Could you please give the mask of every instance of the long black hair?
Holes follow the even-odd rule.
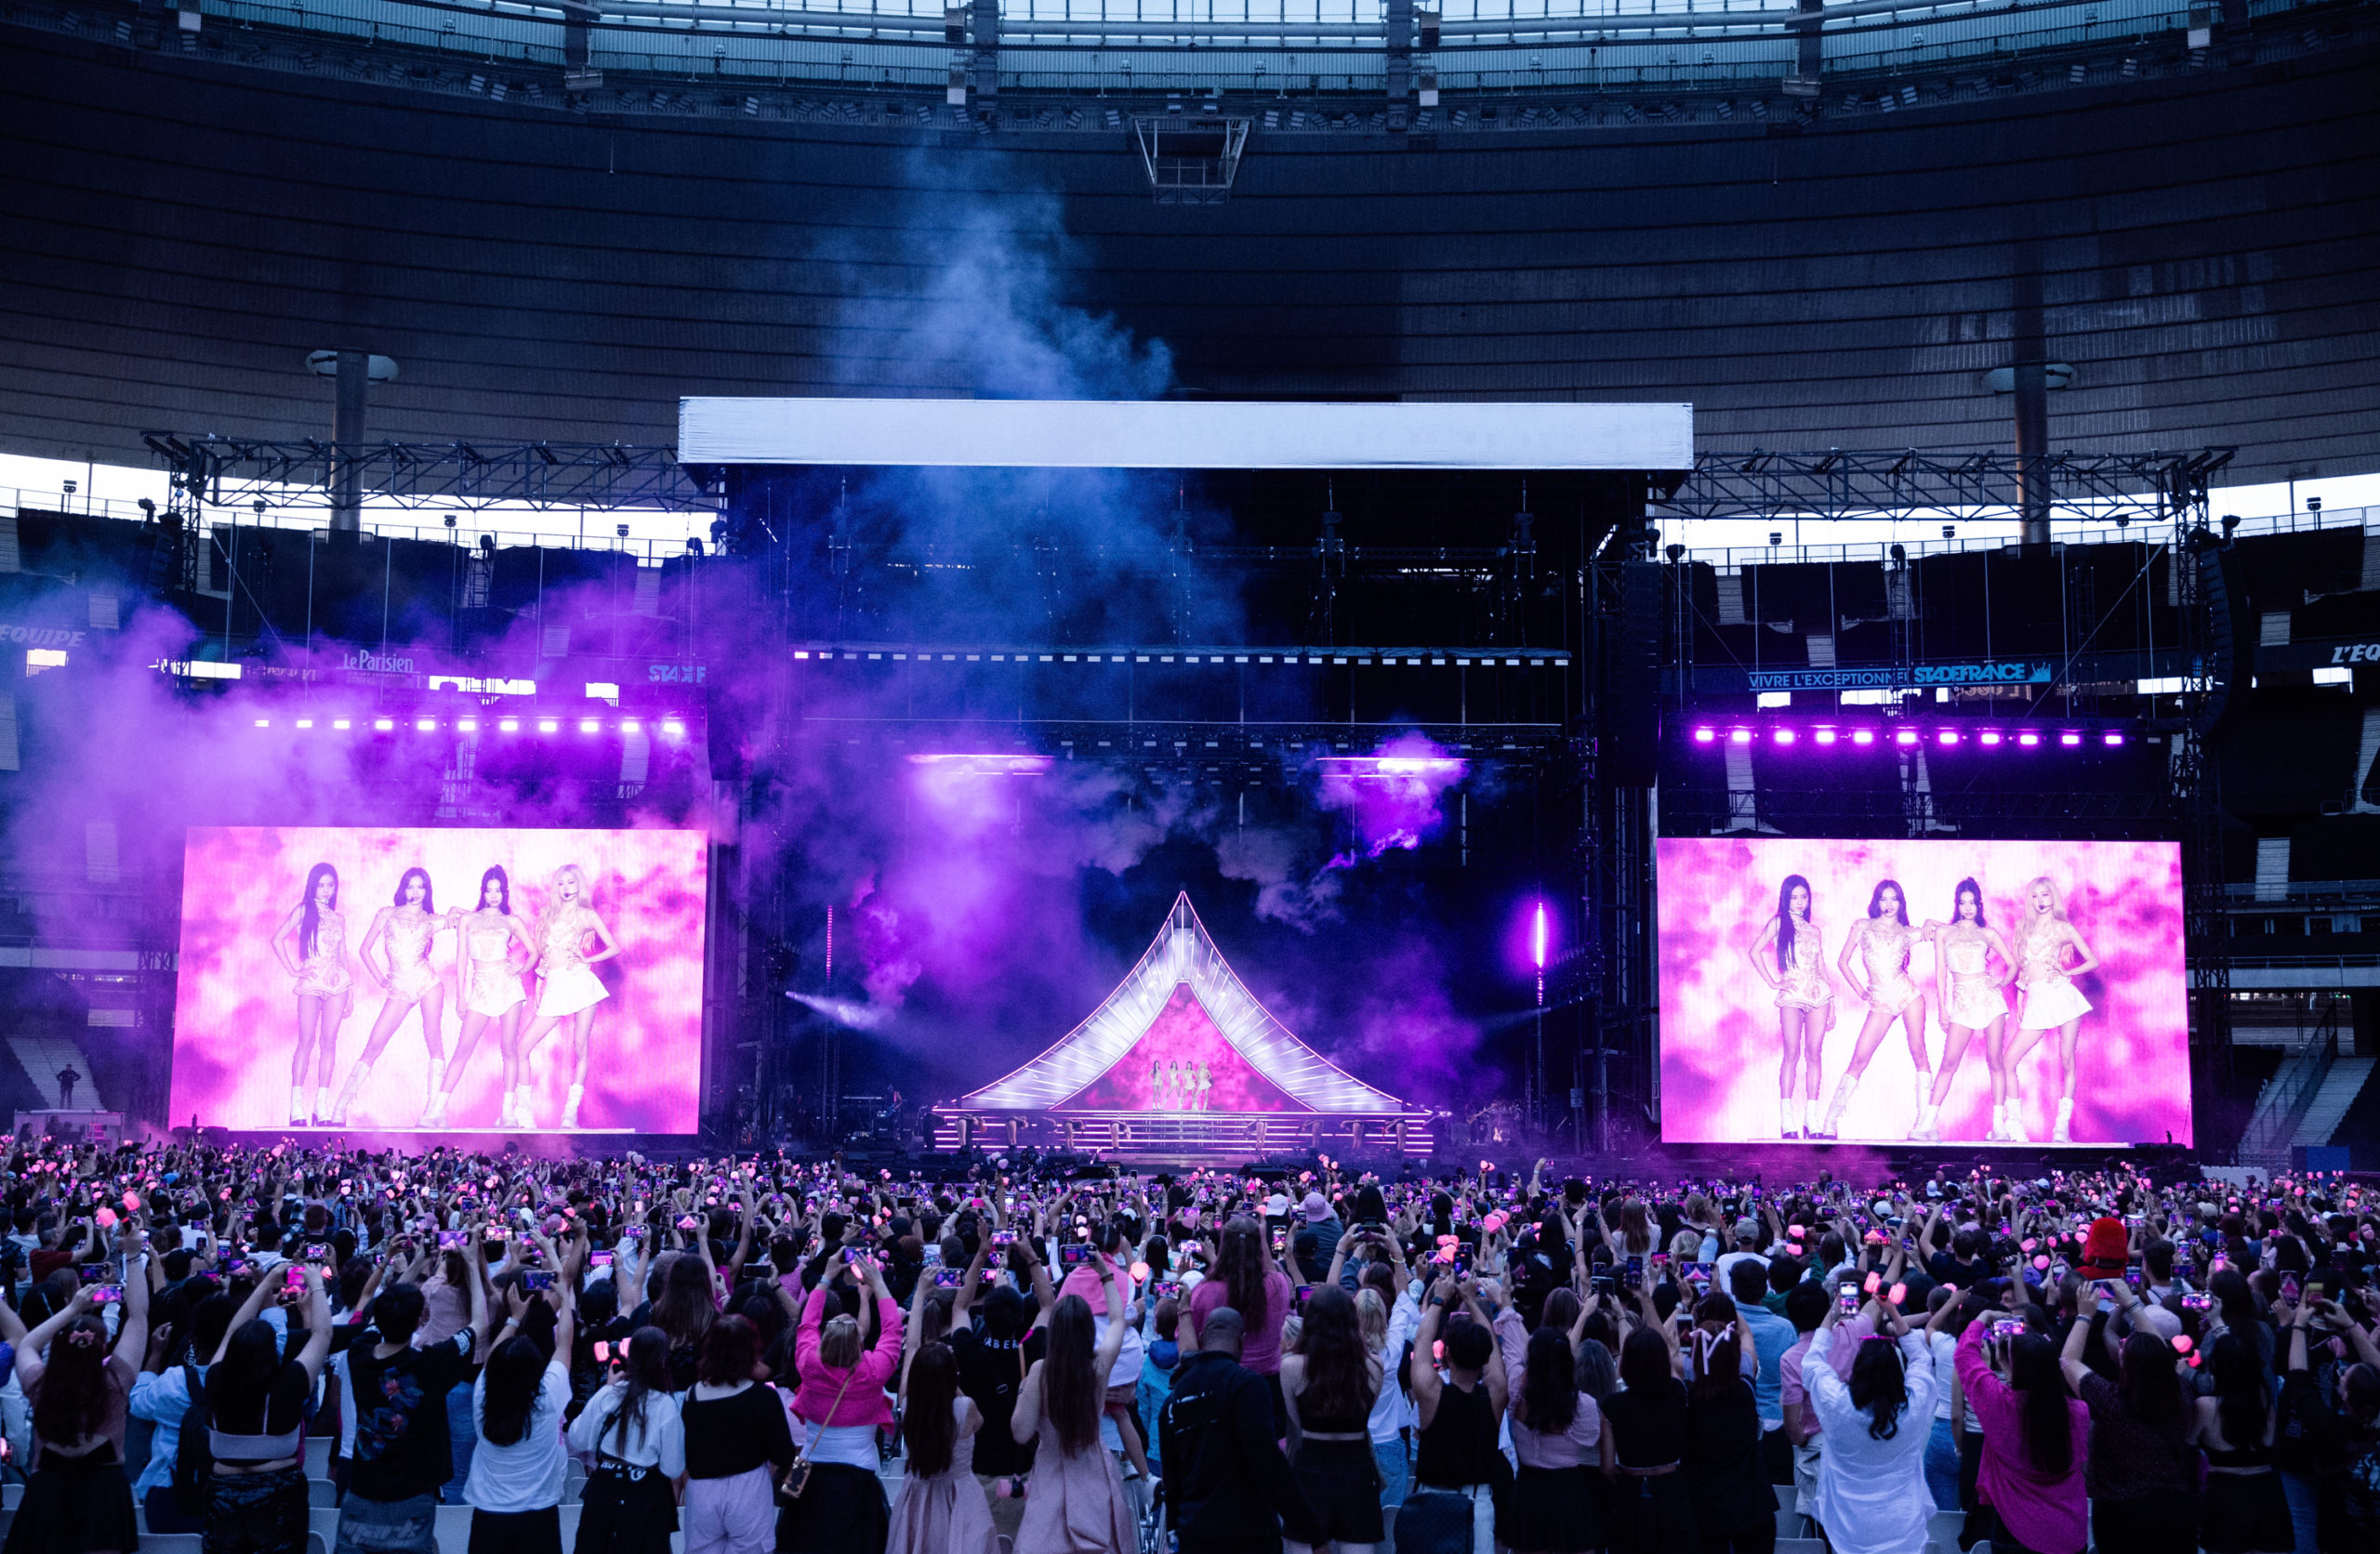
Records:
[[[633,1422],[639,1442],[644,1439],[648,1401],[655,1392],[667,1396],[671,1389],[668,1336],[658,1328],[648,1325],[636,1329],[624,1347],[623,1374],[628,1385],[610,1426],[616,1431],[619,1455],[624,1457],[628,1448],[628,1428]]]
[[[1904,1365],[1898,1350],[1890,1340],[1873,1337],[1861,1342],[1856,1352],[1847,1384],[1852,1404],[1871,1416],[1868,1431],[1873,1440],[1892,1440],[1897,1435],[1900,1418],[1909,1403]]]
[[[527,1336],[517,1336],[496,1349],[485,1366],[480,1424],[482,1438],[492,1446],[514,1445],[527,1438],[548,1362],[545,1352]]]
[[[1523,1423],[1539,1434],[1558,1435],[1567,1432],[1577,1416],[1578,1390],[1575,1361],[1565,1331],[1542,1325],[1528,1337],[1521,1397]]]
[[[1886,878],[1879,881],[1872,892],[1867,914],[1871,920],[1882,915],[1882,893],[1888,888],[1895,891],[1897,902],[1896,915],[1900,926],[1909,927],[1907,913],[1907,894],[1897,880]]]
[[[331,909],[336,911],[338,882],[337,871],[329,862],[322,862],[309,869],[304,888],[299,944],[302,958],[311,958],[315,950],[320,924],[319,913],[315,898],[318,882],[327,876],[332,887]]]
[[[54,1337],[32,1416],[35,1433],[41,1440],[70,1446],[99,1433],[107,1410],[109,1390],[105,1363],[110,1346],[101,1320],[94,1314],[76,1318]]]
[[[1043,1408],[1063,1452],[1072,1455],[1088,1451],[1096,1443],[1106,1380],[1095,1368],[1097,1344],[1091,1308],[1079,1296],[1063,1296],[1051,1309],[1047,1327],[1048,1346],[1043,1364]]]
[[[216,1428],[230,1433],[267,1433],[271,1386],[282,1363],[281,1338],[272,1327],[261,1318],[253,1318],[231,1332],[221,1361],[210,1368],[206,1382]]]
[[[1304,1360],[1304,1383],[1300,1404],[1302,1415],[1334,1419],[1370,1413],[1378,1389],[1370,1376],[1368,1355],[1353,1298],[1338,1284],[1318,1286],[1307,1307],[1302,1330],[1301,1351]]]
[[[1960,879],[1954,889],[1952,922],[1954,926],[1958,920],[1957,902],[1961,897],[1971,894],[1975,897],[1977,907],[1975,924],[1979,929],[1987,926],[1985,898],[1977,880],[1970,876]]]
[[[955,1353],[945,1342],[933,1341],[923,1344],[912,1360],[908,1376],[908,1398],[901,1419],[901,1432],[908,1453],[907,1472],[917,1479],[930,1478],[950,1468],[957,1436],[955,1404],[960,1391]]]
[[[479,898],[473,910],[483,910],[486,884],[491,880],[496,881],[502,887],[498,909],[501,915],[509,915],[509,883],[508,872],[500,865],[493,865],[484,872],[481,883]]]
[[[1808,896],[1812,915],[1815,908],[1815,896],[1806,878],[1799,874],[1786,876],[1780,886],[1778,916],[1779,926],[1777,945],[1778,967],[1780,972],[1792,971],[1794,937],[1793,915],[1791,910],[1792,894],[1797,887]]]
[[[435,916],[432,882],[426,869],[417,865],[406,869],[401,877],[392,898],[392,904],[401,907],[404,906],[407,883],[416,876],[420,876],[424,889],[422,911]]]
[[[2046,1337],[2029,1332],[2016,1337],[2010,1347],[2010,1385],[2021,1397],[2020,1424],[2025,1455],[2036,1471],[2061,1478],[2073,1468],[2073,1442],[2067,1402],[2068,1394],[2056,1348]]]

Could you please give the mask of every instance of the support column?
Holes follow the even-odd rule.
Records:
[[[2022,545],[2029,548],[2049,546],[2051,497],[2046,467],[2050,451],[2046,404],[2047,362],[2039,243],[2029,240],[2016,244],[2012,317],[2012,365],[2015,428]]]
[[[334,537],[360,535],[360,472],[351,461],[364,441],[369,377],[369,354],[362,349],[341,348],[337,354],[334,441],[343,457],[333,486],[330,529]]]

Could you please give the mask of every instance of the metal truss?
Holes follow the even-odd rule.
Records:
[[[382,443],[352,447],[308,439],[289,441],[148,432],[143,440],[169,475],[176,500],[218,507],[239,506],[259,498],[284,506],[291,487],[320,489],[326,496],[350,472],[367,499],[403,508],[476,509],[497,507],[709,511],[721,505],[680,465],[674,447],[544,442],[495,446],[466,443]]]
[[[1647,507],[1656,514],[1683,518],[1759,517],[1849,518],[1920,517],[1937,512],[1970,519],[2023,517],[2023,488],[2029,476],[2038,474],[2049,486],[2052,514],[2103,521],[2117,519],[2171,522],[2204,511],[2210,478],[2234,457],[2232,447],[2212,447],[2194,453],[2062,454],[2028,460],[2012,454],[1868,451],[1709,453],[1697,455],[1694,468],[1667,491],[1657,486]]]

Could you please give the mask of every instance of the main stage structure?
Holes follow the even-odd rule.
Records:
[[[980,1143],[1053,1146],[1123,1157],[1243,1159],[1286,1152],[1431,1153],[1432,1114],[1356,1079],[1316,1053],[1266,1009],[1235,972],[1183,892],[1141,959],[1093,1012],[1048,1050],[991,1085],[935,1107],[937,1148],[955,1152]]]

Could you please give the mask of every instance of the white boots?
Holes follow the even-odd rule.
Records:
[[[1839,1080],[1833,1095],[1826,1109],[1823,1124],[1807,1135],[1810,1139],[1830,1141],[1837,1139],[1840,1120],[1859,1083],[1858,1076],[1846,1073]]]
[[[2075,1103],[2071,1098],[2062,1098],[2057,1103],[2052,1138],[2054,1143],[2071,1143],[2070,1124]]]
[[[290,1105],[289,1126],[305,1126],[311,1120],[306,1102],[306,1087],[301,1084],[293,1086]]]
[[[371,1072],[370,1064],[359,1060],[351,1069],[327,1121],[330,1126],[342,1126],[347,1125],[349,1111],[359,1090],[368,1078]]]
[[[1941,1138],[1938,1126],[1938,1109],[1928,1100],[1921,1100],[1910,1137],[1912,1141],[1938,1142]]]
[[[575,1129],[579,1126],[578,1113],[583,1096],[584,1086],[574,1083],[567,1090],[565,1104],[559,1126],[564,1130]]]
[[[417,1124],[420,1127],[436,1127],[445,1126],[446,1093],[444,1087],[445,1062],[443,1059],[431,1058],[429,1061],[428,1104]]]

